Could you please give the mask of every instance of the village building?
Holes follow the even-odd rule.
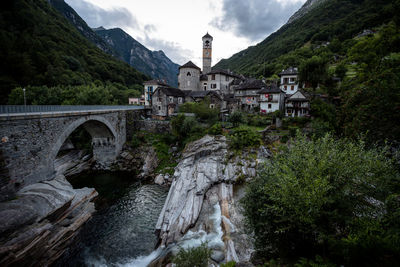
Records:
[[[303,90],[298,90],[296,93],[287,97],[285,103],[285,116],[292,117],[300,117],[309,116],[310,114],[310,102],[308,94],[302,91]]]
[[[153,92],[160,86],[168,86],[164,81],[158,80],[151,80],[143,83],[144,87],[144,105],[146,106],[150,106],[152,105],[151,101]]]
[[[128,98],[128,104],[131,105],[145,105],[145,98],[143,94],[140,98]]]
[[[273,112],[278,111],[278,110],[282,112],[284,111],[285,99],[285,94],[281,89],[280,90],[276,84],[270,84],[272,85],[268,85],[257,92],[260,96],[259,99],[260,109],[260,113],[269,113]]]
[[[179,106],[184,103],[185,94],[182,90],[175,88],[164,86],[159,86],[154,92],[152,96],[152,117],[155,119],[159,119],[163,120],[170,116],[174,113],[178,112]]]
[[[199,102],[204,101],[207,97],[207,101],[209,101],[209,108],[217,109],[221,109],[222,103],[223,100],[219,94],[213,91],[191,91],[189,95],[191,99],[187,102]]]
[[[291,94],[289,95],[296,93],[299,88],[298,87],[298,69],[293,67],[287,68],[289,69],[283,70],[280,74],[279,72],[280,80],[280,89],[287,94]]]
[[[231,83],[236,79],[240,79],[240,76],[239,76],[228,70],[212,70],[211,72],[207,73],[207,82],[208,80],[207,90],[217,91],[222,95],[231,93]]]
[[[241,110],[248,111],[252,111],[255,109],[259,108],[259,96],[261,96],[257,93],[263,88],[267,86],[262,80],[252,79],[247,79],[239,85],[234,89],[235,91],[234,96],[238,101],[239,107]]]
[[[183,90],[187,90],[196,91],[200,90],[200,81],[201,69],[197,66],[191,61],[190,61],[185,64],[179,67],[178,81],[178,85],[179,89]]]

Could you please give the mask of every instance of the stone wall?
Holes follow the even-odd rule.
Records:
[[[96,142],[94,150],[99,149],[99,151],[94,151],[95,160],[99,161],[103,160],[102,153],[106,153],[108,160],[117,156],[126,140],[126,111],[98,111],[96,112],[68,112],[64,113],[47,115],[43,114],[29,115],[12,118],[1,118],[0,123],[0,136],[1,140],[0,147],[2,154],[3,167],[8,171],[8,175],[0,178],[0,201],[4,200],[10,197],[9,190],[16,191],[27,185],[51,179],[53,178],[55,173],[54,162],[58,152],[64,142],[72,132],[80,126],[83,126],[92,136]],[[7,197],[2,192],[8,192]]]

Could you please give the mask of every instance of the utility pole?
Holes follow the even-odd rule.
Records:
[[[23,89],[24,103],[24,107],[26,107],[26,94],[25,93],[26,89],[24,87]]]

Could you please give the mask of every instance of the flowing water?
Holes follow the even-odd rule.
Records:
[[[160,251],[154,251],[157,241],[155,233],[155,226],[168,192],[167,188],[152,184],[143,184],[132,182],[136,179],[129,174],[119,173],[91,173],[81,175],[68,179],[75,188],[94,187],[100,193],[96,205],[97,211],[91,220],[85,225],[80,234],[78,241],[57,265],[62,266],[135,266],[139,267],[147,265]]]

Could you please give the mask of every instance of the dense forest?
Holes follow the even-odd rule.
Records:
[[[2,104],[8,103],[8,96],[12,89],[17,87],[38,86],[45,85],[49,87],[60,86],[90,86],[94,83],[101,84],[109,82],[118,84],[117,88],[124,90],[129,88],[138,90],[142,88],[141,83],[149,77],[137,71],[129,65],[106,54],[88,41],[59,13],[51,7],[47,1],[43,0],[16,0],[1,2],[0,19],[0,100]]]
[[[398,10],[399,1],[381,0],[332,0],[324,2],[312,9],[305,15],[285,25],[258,44],[240,52],[227,59],[222,60],[214,66],[216,69],[229,69],[246,75],[257,76],[261,75],[267,77],[282,70],[283,67],[288,67],[290,62],[286,62],[279,59],[279,57],[303,46],[309,47],[312,44],[318,44],[336,39],[342,42],[351,38],[366,29],[372,28],[381,25],[390,21]]]

